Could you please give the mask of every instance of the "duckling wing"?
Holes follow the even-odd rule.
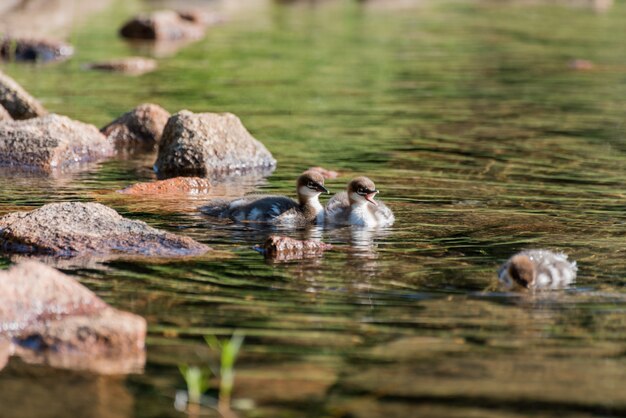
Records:
[[[374,215],[377,221],[378,226],[390,226],[395,222],[395,217],[393,213],[390,208],[385,205],[384,203],[379,200],[378,202],[377,200],[378,206],[375,207]]]
[[[325,218],[327,222],[332,223],[339,224],[343,224],[347,223],[349,216],[350,204],[347,192],[343,191],[336,194],[329,200],[326,206],[325,213]]]
[[[249,195],[233,200],[216,200],[201,208],[201,212],[208,215],[223,218],[229,218],[236,221],[268,222],[283,213],[293,208],[297,207],[297,203],[288,197],[267,195]]]

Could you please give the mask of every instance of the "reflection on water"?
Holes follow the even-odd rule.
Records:
[[[125,196],[114,192],[136,182],[153,180],[154,154],[107,161],[65,178],[25,179],[0,175],[0,214],[59,200],[97,200],[136,220],[198,239],[216,249],[210,256],[188,260],[111,259],[92,264],[60,265],[114,306],[146,316],[150,329],[145,372],[112,379],[24,364],[14,357],[0,376],[0,393],[40,393],[39,373],[52,376],[51,397],[73,399],[68,408],[18,405],[24,417],[45,416],[46,412],[72,409],[82,416],[104,414],[107,409],[74,398],[76,386],[84,384],[95,399],[111,399],[110,410],[119,406],[119,416],[180,417],[172,405],[176,391],[184,388],[177,364],[205,364],[211,356],[201,338],[206,335],[229,336],[235,328],[246,332],[246,344],[239,357],[233,397],[254,399],[257,408],[240,416],[349,417],[429,416],[442,417],[578,417],[626,415],[624,390],[624,245],[625,224],[624,128],[626,5],[618,2],[601,15],[586,7],[561,7],[575,2],[506,1],[419,1],[416,9],[397,2],[340,0],[295,4],[256,1],[224,25],[212,28],[206,38],[160,60],[158,71],[135,78],[81,71],[82,63],[131,54],[132,48],[114,33],[129,12],[112,6],[75,32],[76,60],[45,68],[10,65],[3,68],[55,111],[101,126],[144,101],[157,102],[169,110],[230,111],[241,117],[246,127],[270,149],[280,164],[269,178],[244,179],[241,183],[217,183],[211,195],[156,200]],[[388,230],[314,228],[295,232],[213,220],[195,210],[209,198],[259,192],[293,196],[295,178],[306,168],[318,164],[344,173],[326,184],[333,193],[344,189],[349,178],[365,174],[374,180],[398,219]],[[546,248],[567,252],[580,266],[575,288],[541,295],[498,291],[496,270],[510,255],[524,248]],[[334,246],[321,257],[268,264],[252,247],[263,242],[271,232],[299,239],[320,239]],[[574,71],[567,65],[576,58],[594,62],[593,71]],[[2,406],[21,397],[1,398]]]

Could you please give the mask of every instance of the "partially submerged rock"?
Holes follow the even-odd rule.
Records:
[[[87,69],[121,73],[131,75],[139,75],[154,71],[157,67],[157,61],[153,59],[141,57],[127,57],[123,58],[90,63],[86,65]]]
[[[70,58],[74,53],[74,48],[70,45],[64,42],[52,39],[24,38],[4,37],[0,42],[0,59],[8,61],[27,61],[38,62],[61,61]]]
[[[333,179],[337,178],[340,174],[336,171],[326,169],[322,167],[316,166],[317,167],[313,167],[309,168],[309,171],[315,171],[319,173],[326,179]]]
[[[124,114],[106,126],[101,129],[102,133],[113,142],[117,149],[134,150],[153,150],[160,141],[163,133],[164,128],[170,116],[168,112],[159,105],[148,103],[140,105],[129,112]]]
[[[158,40],[200,39],[204,36],[205,30],[205,25],[189,19],[181,17],[179,13],[169,10],[161,10],[136,16],[124,24],[120,31],[121,36],[131,39]]]
[[[595,69],[595,64],[591,61],[583,59],[574,59],[568,62],[568,68],[578,71],[590,71],[594,69]]]
[[[172,196],[183,194],[190,195],[206,194],[210,192],[211,188],[211,184],[209,180],[205,178],[193,177],[177,177],[171,179],[140,183],[129,186],[124,189],[119,191],[119,193],[133,195],[149,195]]]
[[[206,253],[210,248],[189,238],[158,230],[149,226],[144,222],[123,218],[114,210],[98,203],[65,202],[49,204],[29,212],[14,212],[0,218],[0,250],[11,253],[52,255],[69,257],[80,255],[114,255],[119,254],[168,257],[200,255]]]
[[[12,118],[19,120],[32,118],[45,115],[48,113],[42,105],[22,88],[16,81],[1,71],[0,72],[0,105],[6,109]]]
[[[80,164],[102,159],[114,155],[114,149],[110,142],[92,125],[87,124],[54,114],[22,121],[7,122],[0,124],[0,166],[6,166],[48,173],[54,170],[64,170]]]
[[[258,248],[266,257],[283,260],[290,260],[297,259],[320,256],[324,251],[332,249],[332,245],[318,241],[308,240],[303,241],[284,236],[272,235]]]
[[[234,174],[240,174],[251,171],[270,171],[275,168],[276,162],[265,146],[251,135],[243,125],[238,117],[229,113],[220,114],[214,113],[193,113],[184,109],[171,117],[164,130],[155,165],[155,169],[160,176],[170,177],[176,175],[220,176]]]
[[[143,352],[145,344],[146,322],[143,318],[130,313],[119,311],[111,307],[74,279],[54,269],[36,261],[29,261],[15,265],[8,270],[0,272],[0,348],[8,343],[21,349],[70,355],[84,356],[125,356]]]

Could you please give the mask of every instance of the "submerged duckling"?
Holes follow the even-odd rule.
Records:
[[[312,224],[322,224],[324,220],[324,211],[319,199],[321,193],[330,193],[324,186],[324,177],[318,172],[309,170],[304,172],[297,180],[297,189],[298,202],[284,196],[262,195],[251,195],[229,201],[219,200],[210,203],[200,209],[202,213],[221,218],[228,218],[237,222],[256,222],[287,226],[300,226]]]
[[[391,210],[383,202],[374,200],[374,198],[379,192],[376,188],[374,183],[367,177],[357,177],[348,184],[346,191],[337,194],[331,198],[326,207],[326,219],[327,223],[340,225],[351,225],[371,227],[384,226],[389,226],[393,224],[395,218]]]
[[[501,266],[498,272],[499,279],[505,285],[509,287],[516,285],[531,289],[553,289],[566,287],[573,283],[576,277],[577,269],[576,261],[570,262],[567,255],[546,250],[527,250],[516,254]]]

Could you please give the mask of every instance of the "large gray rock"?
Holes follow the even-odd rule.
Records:
[[[276,162],[265,146],[251,135],[243,125],[238,117],[229,113],[201,113],[195,114],[184,109],[171,117],[166,125],[159,148],[155,169],[160,176],[191,175],[207,176],[239,174],[251,171],[270,171],[275,168]]]
[[[34,98],[29,94],[13,79],[0,70],[0,103],[9,113],[13,118],[19,120],[32,118],[45,115],[49,112]]]
[[[118,150],[154,150],[161,139],[164,128],[171,114],[157,104],[145,103],[124,114],[100,130],[109,140],[113,142]]]
[[[125,219],[114,210],[98,203],[65,202],[49,204],[29,212],[14,212],[0,218],[0,251],[27,254],[44,254],[71,257],[81,255],[107,255],[124,254],[168,257],[198,255],[206,253],[210,248],[189,238],[158,230],[149,226],[145,222]]]
[[[196,39],[203,38],[205,31],[205,25],[196,21],[187,18],[174,11],[168,10],[162,10],[136,16],[124,24],[120,31],[121,36],[131,39],[158,40],[171,40]]]
[[[15,265],[8,270],[0,272],[0,349],[8,344],[15,345],[21,350],[50,351],[57,355],[61,353],[76,354],[83,356],[120,356],[131,355],[144,351],[146,330],[146,321],[137,315],[117,310],[111,307],[74,279],[54,269],[36,261],[29,261]]]
[[[111,143],[92,125],[87,124],[54,114],[22,121],[15,121],[0,123],[0,166],[8,166],[47,173],[58,170],[64,171],[80,164],[99,160],[113,155],[115,151]]]

